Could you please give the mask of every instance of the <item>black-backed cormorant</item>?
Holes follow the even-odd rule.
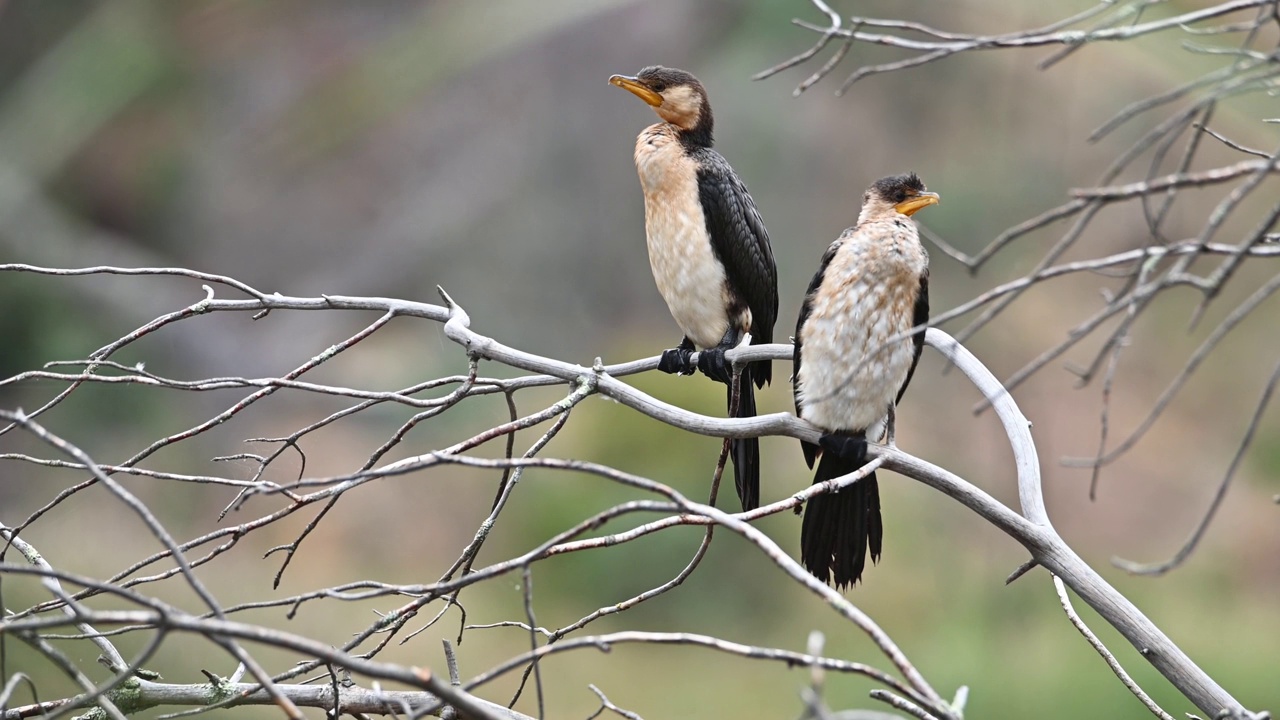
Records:
[[[737,345],[749,331],[752,344],[771,343],[778,305],[776,269],[768,234],[747,188],[713,146],[713,118],[704,87],[693,75],[681,70],[657,66],[644,68],[636,77],[612,75],[610,83],[629,91],[648,103],[662,120],[639,133],[633,154],[643,190],[648,252],[655,281],[684,337],[678,347],[664,352],[659,368],[668,373],[692,374],[690,355],[700,350],[697,367],[710,377],[730,384],[730,406],[732,401],[731,371],[724,360],[724,351]],[[736,488],[744,511],[757,507],[759,502],[759,445],[756,437],[733,441],[732,448]],[[771,380],[771,363],[759,360],[742,368],[736,417],[753,417],[756,412],[753,384],[761,388]]]

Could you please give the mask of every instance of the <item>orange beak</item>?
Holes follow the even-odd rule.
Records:
[[[661,95],[647,87],[636,78],[622,75],[614,75],[609,78],[609,83],[632,93],[650,105],[656,107],[662,105],[663,99]]]
[[[930,205],[935,205],[940,203],[940,198],[937,193],[929,192],[924,192],[894,205],[896,211],[904,215],[909,216]]]

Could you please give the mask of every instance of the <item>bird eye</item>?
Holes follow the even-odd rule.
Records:
[[[667,85],[661,82],[657,82],[650,85],[650,89],[656,92],[660,93],[667,89]]]

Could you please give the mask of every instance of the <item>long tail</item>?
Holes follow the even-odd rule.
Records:
[[[826,494],[813,497],[807,503],[802,524],[801,551],[802,562],[811,573],[824,582],[833,582],[839,590],[852,585],[859,580],[865,566],[868,546],[873,563],[878,561],[881,552],[883,533],[877,479],[872,473],[834,494]],[[856,460],[838,457],[834,452],[823,452],[815,475],[814,484],[824,482],[855,471],[866,463],[866,459]]]
[[[759,504],[760,471],[759,452],[759,442],[757,438],[732,440],[730,452],[733,461],[736,490],[744,511],[755,509]],[[749,365],[742,369],[739,384],[740,388],[738,403],[734,417],[741,418],[754,417],[757,413],[752,379],[753,367]],[[731,383],[728,387],[728,401],[730,411],[734,410],[733,405],[733,387]]]

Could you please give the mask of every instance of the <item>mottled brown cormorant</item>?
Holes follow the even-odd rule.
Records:
[[[809,468],[819,458],[814,485],[854,472],[866,464],[867,440],[880,441],[892,406],[900,400],[916,368],[924,342],[924,328],[909,337],[907,332],[928,322],[928,258],[911,215],[939,201],[914,173],[878,179],[865,193],[857,225],[844,231],[825,253],[806,294],[795,331],[793,384],[797,415],[825,431],[818,445],[801,443]],[[801,561],[813,575],[840,588],[854,584],[863,573],[868,547],[873,563],[880,557],[883,536],[877,480],[873,472],[836,493],[815,496],[807,502],[802,525]]]

